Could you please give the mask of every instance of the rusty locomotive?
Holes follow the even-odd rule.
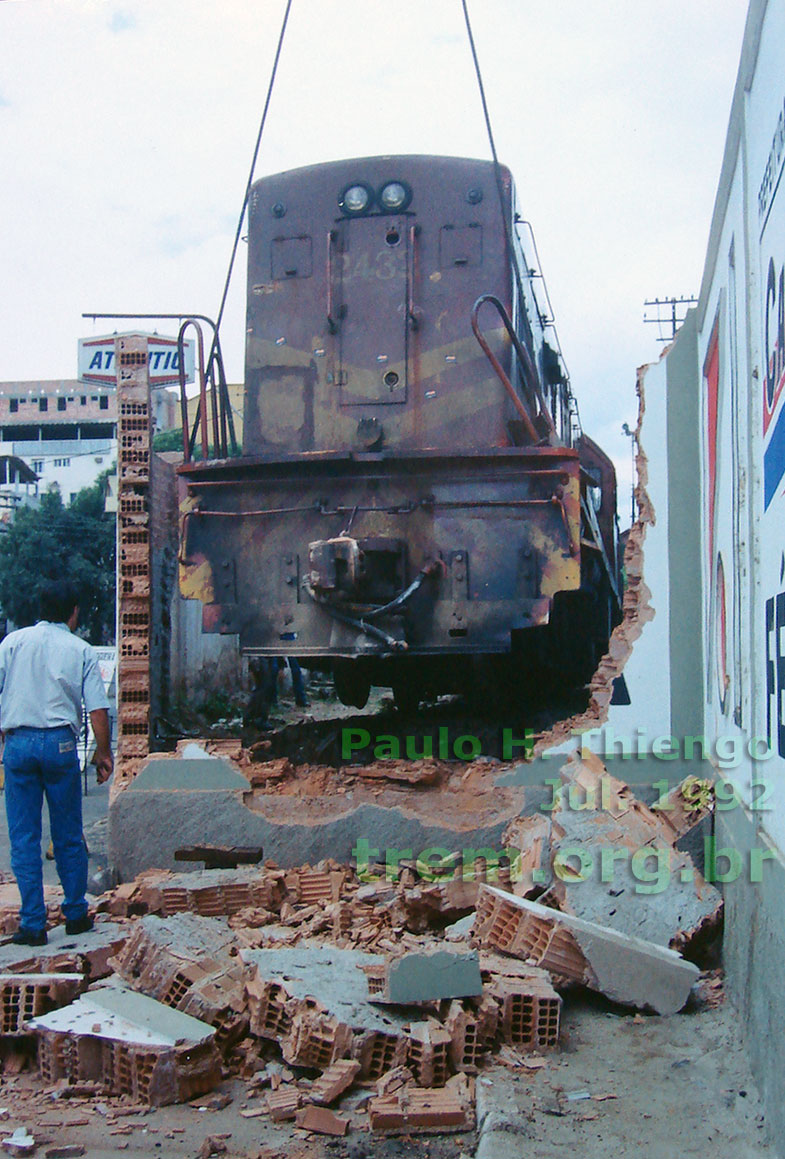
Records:
[[[424,696],[473,688],[495,701],[500,692],[588,679],[619,615],[615,472],[609,458],[580,429],[570,384],[543,296],[539,271],[520,234],[510,171],[492,162],[425,156],[386,156],[321,164],[257,180],[249,199],[246,367],[241,455],[189,460],[180,469],[188,491],[182,508],[181,591],[202,598],[204,631],[238,634],[241,649],[251,656],[295,655],[305,666],[332,671],[343,703],[362,707],[372,684],[392,688],[398,704],[412,707]]]

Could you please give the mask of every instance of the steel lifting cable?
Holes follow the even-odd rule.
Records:
[[[215,324],[214,335],[206,365],[208,374],[215,355],[219,339],[219,331],[228,296],[232,274],[252,187],[255,169],[273,91],[285,33],[293,0],[287,0],[263,110],[252,158],[243,202],[235,234],[230,260],[219,309]]]
[[[505,210],[504,191],[501,174],[501,168],[495,144],[481,71],[468,10],[468,0],[461,0],[466,27],[478,85],[489,142],[493,160],[495,177],[500,204],[505,239],[511,264],[513,268],[517,290],[522,310],[525,302],[519,265],[515,259],[510,225]],[[574,404],[577,414],[577,403],[568,385],[568,395]]]

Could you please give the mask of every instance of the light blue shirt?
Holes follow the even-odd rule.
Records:
[[[11,632],[0,644],[0,729],[6,732],[19,727],[50,728],[68,725],[78,738],[82,723],[82,701],[88,712],[109,707],[96,654],[88,643],[71,632],[67,624],[40,621],[34,625]]]

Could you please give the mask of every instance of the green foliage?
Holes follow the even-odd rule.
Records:
[[[183,450],[183,441],[182,428],[179,427],[157,432],[153,438],[153,451],[158,453],[175,451],[180,452]]]
[[[156,433],[153,438],[153,451],[158,452],[174,451],[183,452],[183,441],[182,428],[178,427]],[[192,457],[196,462],[202,458],[201,438],[197,437]],[[218,457],[217,447],[210,442],[208,450],[208,459],[214,459]],[[236,457],[242,455],[241,447],[239,446],[233,451],[229,448],[228,457]]]
[[[42,495],[39,508],[20,506],[7,532],[0,537],[0,604],[5,615],[19,627],[34,623],[38,617],[38,600],[42,584],[53,579],[69,578],[85,593],[80,612],[80,630],[95,645],[114,641],[115,623],[115,516],[104,512],[105,472],[93,486],[81,490],[66,508],[57,490]]]

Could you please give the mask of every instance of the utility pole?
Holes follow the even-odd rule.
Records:
[[[698,299],[692,296],[674,296],[661,299],[645,300],[644,307],[656,307],[656,316],[648,316],[644,313],[643,323],[654,323],[660,327],[660,333],[657,340],[661,342],[669,342],[673,340],[686,315],[687,309],[697,304]],[[669,326],[670,333],[662,334],[662,326]]]

